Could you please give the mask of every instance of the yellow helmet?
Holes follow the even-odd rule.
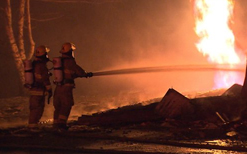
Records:
[[[43,45],[42,45],[38,47],[37,47],[35,51],[35,56],[38,57],[45,55],[50,51],[50,49]]]
[[[76,48],[75,45],[73,43],[67,42],[62,45],[62,49],[61,49],[60,53],[66,53],[72,50],[73,52]]]

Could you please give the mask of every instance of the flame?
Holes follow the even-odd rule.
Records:
[[[230,27],[234,24],[233,19],[234,0],[194,0],[195,29],[196,33],[200,39],[196,44],[197,50],[203,54],[203,55],[208,57],[208,62],[216,64],[229,64],[232,68],[234,64],[239,64],[243,61],[237,50],[235,46],[235,39],[234,34]],[[241,81],[236,81],[238,74],[234,72],[218,72],[215,77],[215,88],[224,88],[237,82],[242,83]]]

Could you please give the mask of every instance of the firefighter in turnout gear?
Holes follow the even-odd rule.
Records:
[[[52,95],[52,91],[51,84],[49,79],[51,75],[47,67],[47,62],[49,61],[48,54],[49,50],[46,46],[42,45],[38,47],[37,47],[35,51],[35,56],[34,61],[30,62],[32,69],[28,70],[25,69],[25,73],[31,73],[32,80],[31,83],[29,81],[28,87],[25,83],[25,87],[29,88],[30,93],[29,106],[29,110],[30,108],[28,127],[31,128],[37,128],[38,126],[39,121],[41,118],[44,111],[45,103],[45,96],[48,95],[49,99]],[[31,78],[26,78],[26,80]],[[24,67],[26,67],[25,65],[24,63]]]
[[[74,105],[73,94],[73,89],[75,88],[75,84],[74,79],[80,77],[91,77],[94,75],[90,72],[88,73],[84,70],[78,65],[77,64],[73,55],[74,50],[76,49],[74,44],[72,43],[67,42],[62,45],[62,48],[60,52],[62,56],[57,58],[60,59],[61,63],[60,67],[55,67],[57,63],[54,57],[53,61],[54,67],[54,84],[56,84],[56,87],[54,92],[53,103],[55,109],[54,114],[53,125],[55,129],[63,130],[67,130],[68,129],[67,122],[69,116],[73,105]],[[55,80],[58,79],[60,80]]]

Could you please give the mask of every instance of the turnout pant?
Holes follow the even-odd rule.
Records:
[[[54,125],[59,124],[66,124],[71,111],[73,104],[74,106],[73,91],[74,86],[62,85],[57,85],[54,92],[53,103],[55,109],[54,114]]]
[[[45,102],[45,97],[43,94],[42,96],[38,95],[31,95],[29,101],[29,107],[30,111],[29,118],[29,126],[31,127],[37,125],[42,116],[43,112],[44,112]]]

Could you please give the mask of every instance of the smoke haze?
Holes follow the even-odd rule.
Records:
[[[140,1],[119,1],[100,5],[86,4],[69,4],[39,3],[46,6],[47,11],[51,6],[53,12],[59,12],[63,15],[62,20],[58,19],[53,21],[43,23],[42,29],[45,29],[46,33],[38,33],[39,29],[37,27],[36,38],[37,42],[49,42],[51,50],[50,56],[59,56],[58,52],[62,43],[68,41],[75,43],[77,47],[75,54],[77,63],[87,71],[95,71],[139,67],[143,67],[178,64],[192,64],[207,63],[206,58],[196,51],[194,44],[197,38],[193,30],[193,16],[192,5],[187,1],[174,0]],[[172,87],[183,91],[196,90],[209,90],[212,85],[205,86],[201,86],[192,87],[196,84],[184,84],[200,79],[205,73],[196,77],[191,73],[171,73],[150,73],[130,75],[121,75],[109,77],[95,77],[88,79],[77,79],[76,94],[85,94],[92,93],[109,94],[122,93],[122,91],[138,91],[143,94],[145,90],[160,96],[164,94],[168,88]],[[206,76],[213,76],[209,72]],[[42,13],[37,11],[37,15]]]
[[[88,72],[92,72],[116,69],[159,66],[172,65],[203,64],[207,64],[207,58],[197,51],[195,44],[198,39],[194,31],[193,7],[189,0],[118,0],[113,2],[97,4],[91,3],[56,3],[36,0],[31,2],[31,9],[33,32],[33,36],[37,46],[43,44],[48,46],[52,50],[49,54],[50,58],[60,56],[59,51],[64,42],[73,42],[76,46],[75,57],[78,64]],[[78,114],[92,112],[140,102],[146,100],[163,96],[169,88],[173,88],[181,92],[198,92],[211,90],[214,83],[214,72],[205,71],[193,72],[181,72],[140,73],[142,74],[118,75],[76,79],[75,99],[78,103],[83,99],[91,105],[91,108],[78,108]],[[246,51],[246,22],[244,18],[247,12],[243,8],[247,3],[245,0],[236,1],[234,32],[239,45]],[[18,84],[15,82],[7,81],[2,79],[3,84],[8,83],[12,93],[15,86],[10,83]],[[14,73],[10,73],[7,78],[13,79]],[[6,72],[7,68],[2,68],[0,72]],[[8,57],[2,56],[3,59],[12,59]],[[101,104],[100,108],[92,107]],[[3,42],[1,47],[6,47]],[[77,112],[75,108],[72,112]]]

